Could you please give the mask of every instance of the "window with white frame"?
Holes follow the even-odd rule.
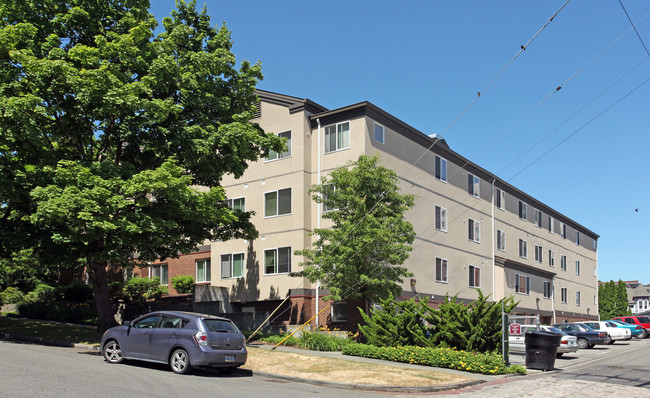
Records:
[[[476,242],[480,242],[480,221],[475,220],[471,219],[468,219],[468,239]]]
[[[268,161],[272,161],[286,158],[291,157],[291,131],[287,131],[280,133],[278,133],[278,137],[286,139],[286,147],[287,147],[285,151],[280,153],[276,152],[277,151],[270,150],[268,155],[265,160]]]
[[[343,322],[347,321],[347,313],[348,307],[347,303],[343,302],[339,302],[332,305],[331,318],[332,322]]]
[[[225,279],[230,278],[240,278],[244,276],[245,260],[244,253],[237,253],[233,254],[227,254],[221,255],[221,278]]]
[[[502,210],[505,210],[505,192],[497,187],[496,192],[496,207]]]
[[[543,281],[543,297],[549,299],[551,298],[551,293],[552,295],[551,288],[551,282],[549,281]]]
[[[435,171],[434,171],[436,180],[437,179],[446,182],[447,180],[447,160],[441,157],[436,155],[435,158]]]
[[[161,286],[162,285],[168,285],[168,265],[166,264],[156,264],[158,265],[154,265],[150,266],[150,276],[153,278],[157,277],[160,281]]]
[[[567,233],[567,228],[566,224],[562,223],[560,223],[560,229],[561,237],[565,239],[566,239]]]
[[[211,263],[210,259],[199,259],[201,260],[196,260],[195,264],[196,272],[196,282],[209,282],[211,279]]]
[[[337,209],[334,204],[330,203],[329,202],[329,198],[334,194],[336,190],[336,186],[332,184],[328,184],[324,186],[323,185],[322,200],[323,200],[322,205],[322,209],[323,213],[331,211],[338,210]]]
[[[444,208],[439,206],[435,206],[435,228],[438,230],[445,232],[447,231],[447,210]]]
[[[594,267],[593,270],[593,276],[596,277],[597,277],[597,267]]]
[[[577,260],[575,262],[575,269],[576,275],[580,275],[580,262],[581,261]]]
[[[535,245],[535,261],[541,263],[543,262],[543,258],[542,247],[538,245]]]
[[[519,201],[519,218],[525,220],[527,220],[527,204],[521,201]]]
[[[561,262],[560,266],[561,265],[560,269],[563,271],[566,271],[567,269],[567,259],[566,255],[561,255],[560,258]]]
[[[549,262],[549,266],[553,267],[555,266],[554,259],[554,251],[550,250],[548,252]]]
[[[384,128],[381,124],[375,123],[374,126],[374,140],[380,143],[383,144],[385,143],[385,135]]]
[[[581,304],[581,295],[580,291],[576,291],[576,306],[580,306]]]
[[[325,135],[325,147],[324,152],[327,153],[349,148],[350,146],[350,126],[349,122],[345,122],[324,127]]]
[[[552,235],[554,232],[554,219],[550,216],[548,216],[548,230]]]
[[[445,259],[440,258],[436,258],[436,281],[439,282],[443,282],[445,283],[449,280],[447,279],[448,275],[447,260]]]
[[[519,239],[519,257],[523,258],[527,258],[527,241],[522,239]]]
[[[480,268],[475,266],[469,265],[469,287],[473,287],[476,288],[480,287]]]
[[[567,288],[561,288],[561,302],[565,304],[568,302],[568,292]]]
[[[525,294],[529,294],[529,290],[530,278],[527,276],[520,274],[516,274],[515,277],[515,289],[516,293]]]
[[[575,233],[575,241],[576,245],[580,245],[580,232],[576,230]]]
[[[541,228],[542,226],[542,214],[540,210],[536,209],[534,209],[535,223],[536,226]]]
[[[468,173],[468,193],[478,198],[479,197],[480,179],[476,176],[470,173]]]
[[[275,274],[283,274],[291,272],[291,247],[284,247],[282,248],[272,249],[268,249],[264,251],[264,272],[266,275]]]
[[[497,249],[503,251],[507,250],[506,249],[506,235],[504,231],[498,230],[497,231]]]
[[[235,210],[246,211],[245,206],[245,197],[241,197],[239,198],[228,199],[227,201],[227,205],[230,209]]]
[[[270,217],[288,214],[292,213],[291,212],[291,188],[288,188],[279,190],[265,193],[265,214],[264,212],[265,217]]]

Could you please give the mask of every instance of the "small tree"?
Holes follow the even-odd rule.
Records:
[[[162,292],[160,284],[160,279],[156,277],[150,279],[146,278],[135,277],[127,281],[124,287],[124,292],[134,301],[139,302],[143,302],[149,299],[161,298],[163,292]]]
[[[192,276],[178,276],[171,279],[173,288],[180,294],[190,293],[192,292],[195,280]]]
[[[427,334],[428,330],[424,320],[428,308],[426,299],[418,302],[415,298],[403,301],[395,301],[392,295],[387,298],[379,301],[379,308],[372,309],[369,315],[365,313],[364,309],[358,308],[365,323],[359,326],[359,330],[368,344],[380,347],[389,346],[428,346]]]
[[[414,196],[400,194],[397,175],[394,171],[379,165],[379,158],[361,155],[357,161],[348,163],[343,167],[331,172],[329,178],[323,178],[320,185],[311,186],[310,192],[314,201],[328,210],[323,214],[323,218],[332,221],[332,228],[318,228],[311,234],[318,237],[311,249],[297,250],[295,254],[304,256],[307,260],[300,264],[305,269],[293,275],[307,278],[313,282],[319,280],[330,289],[330,298],[335,300],[365,298],[371,302],[402,293],[399,284],[405,277],[413,275],[405,268],[400,266],[408,258],[415,235],[412,224],[405,219],[405,214],[414,204]]]

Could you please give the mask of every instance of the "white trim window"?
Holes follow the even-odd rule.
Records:
[[[575,241],[576,245],[580,246],[580,232],[576,230],[575,233]]]
[[[480,194],[479,189],[480,191],[480,179],[476,176],[470,173],[468,173],[468,193],[472,195],[473,196],[478,198]]]
[[[350,122],[344,122],[324,127],[325,134],[324,135],[325,142],[324,149],[324,153],[328,153],[350,148]]]
[[[528,295],[530,290],[530,279],[528,276],[520,274],[515,274],[515,292],[520,294],[524,294]]]
[[[580,291],[576,291],[576,306],[580,306],[581,304],[581,293]]]
[[[505,193],[506,192],[501,189],[497,188],[496,191],[496,207],[501,210],[505,210]]]
[[[535,223],[536,226],[541,228],[542,226],[542,213],[540,210],[536,209],[534,209]]]
[[[447,232],[447,210],[444,208],[440,206],[435,206],[435,228],[440,231]]]
[[[469,287],[474,288],[479,288],[480,286],[480,272],[482,270],[478,267],[471,265],[468,266],[469,272]]]
[[[244,253],[235,253],[233,254],[227,254],[221,255],[221,279],[240,278],[244,276],[245,268],[245,258]]]
[[[285,138],[287,147],[286,151],[279,153],[270,149],[268,156],[264,160],[268,162],[291,157],[291,130],[283,132],[276,134],[281,138]]]
[[[375,122],[374,127],[374,140],[382,144],[385,144],[385,131],[384,126],[381,125]]]
[[[549,266],[553,267],[555,266],[554,259],[554,251],[550,250],[548,252],[549,262]]]
[[[567,228],[566,224],[562,223],[560,223],[560,229],[561,237],[565,239],[566,239],[567,235]]]
[[[322,198],[322,212],[325,213],[330,211],[334,211],[339,209],[333,205],[331,205],[331,206],[327,204],[328,200],[328,196],[335,193],[336,191],[336,186],[333,184],[327,184],[323,187]]]
[[[480,221],[475,220],[471,219],[468,219],[468,239],[473,241],[476,242],[480,243]]]
[[[548,218],[548,231],[552,234],[554,234],[554,221],[553,217],[549,215]]]
[[[543,262],[543,251],[541,246],[539,245],[535,245],[535,261],[541,263]]]
[[[208,257],[208,259],[201,259],[195,261],[196,281],[197,283],[204,282],[211,282],[211,261]]]
[[[331,318],[332,322],[343,322],[347,321],[347,316],[348,306],[346,302],[338,302],[340,303],[336,303],[332,304]]]
[[[158,277],[160,280],[160,284],[163,285],[168,285],[168,264],[156,264],[158,265],[154,265],[150,266],[150,271],[149,269],[150,276],[151,278]]]
[[[291,272],[291,247],[281,247],[283,248],[267,249],[264,252],[264,275],[285,274]]]
[[[551,282],[549,281],[543,281],[543,297],[546,299],[550,299],[552,296],[552,289]]]
[[[501,251],[506,251],[506,235],[504,231],[498,230],[497,231],[497,249]]]
[[[447,259],[444,259],[436,257],[436,281],[438,282],[447,283],[448,281],[448,266]]]
[[[568,301],[568,292],[567,288],[561,288],[561,303],[566,304]]]
[[[527,258],[527,241],[522,239],[519,239],[519,257],[523,258]]]
[[[436,179],[441,180],[439,181],[447,182],[447,160],[437,155],[435,155],[435,169],[434,174]]]
[[[281,189],[281,190],[266,192],[264,195],[264,202],[265,210],[264,217],[270,217],[291,214],[291,188]]]
[[[560,255],[560,268],[562,271],[566,271],[567,269],[567,259],[566,255]]]
[[[519,201],[519,218],[523,220],[527,220],[527,204],[521,201]]]
[[[576,275],[580,275],[580,262],[581,261],[577,260],[575,262],[575,267]]]
[[[239,210],[243,212],[247,211],[246,210],[245,201],[245,197],[241,197],[237,198],[227,199],[227,205],[230,209],[235,210]]]

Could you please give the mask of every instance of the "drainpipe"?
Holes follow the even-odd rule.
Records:
[[[552,296],[551,300],[553,319],[553,324],[556,324],[556,314],[554,306],[555,300],[555,288],[554,290],[555,283],[554,285],[555,279],[555,275],[554,275],[551,282],[552,282],[551,290]]]
[[[321,178],[321,144],[322,140],[321,133],[321,126],[319,118],[317,118],[318,131],[317,158],[317,184],[320,184]],[[315,320],[316,330],[318,330],[319,320],[319,296],[320,280],[317,280],[315,290],[315,311],[316,315]],[[317,228],[321,229],[322,204],[317,205],[317,209],[318,215],[317,220]]]
[[[495,205],[495,178],[493,178],[492,185],[492,199],[491,197],[492,203],[491,207],[492,229],[491,239],[492,249],[492,292],[493,302],[496,302],[495,279],[496,268],[495,253],[495,213],[494,209]]]

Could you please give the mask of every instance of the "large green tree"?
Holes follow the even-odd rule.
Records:
[[[250,214],[230,210],[225,203],[226,196],[220,183],[224,175],[241,176],[249,163],[272,150],[282,151],[283,142],[250,122],[254,114],[255,84],[262,78],[260,65],[243,62],[237,67],[229,31],[225,26],[213,27],[205,9],[197,11],[195,3],[178,2],[176,10],[163,20],[163,29],[156,35],[157,22],[148,10],[149,0],[4,0],[0,2],[0,253],[5,259],[22,249],[31,248],[41,264],[76,264],[83,259],[95,291],[100,331],[114,324],[106,273],[107,264],[126,264],[136,252],[139,262],[169,257],[191,250],[206,239],[255,238],[256,230],[250,222]]]
[[[401,295],[400,283],[404,277],[413,275],[402,265],[408,257],[415,234],[412,224],[405,219],[405,214],[414,204],[414,196],[400,193],[397,174],[392,170],[379,164],[379,158],[362,155],[357,160],[331,172],[329,176],[322,178],[321,183],[310,188],[313,200],[327,210],[323,213],[322,218],[330,221],[330,226],[315,229],[312,234],[317,236],[312,248],[296,251],[297,255],[305,255],[306,261],[300,264],[305,268],[293,275],[308,278],[311,282],[319,281],[329,288],[333,300],[365,298],[372,302],[385,297]]]
[[[630,314],[628,302],[627,291],[625,282],[621,280],[617,282],[611,281],[599,285],[598,295],[599,299],[599,315],[601,320],[608,320],[616,317],[628,315]]]

